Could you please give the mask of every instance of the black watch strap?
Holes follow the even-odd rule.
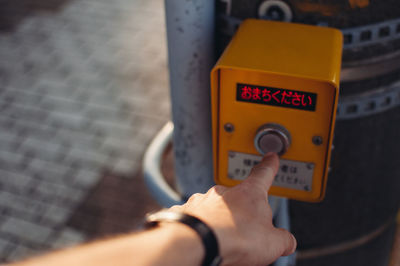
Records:
[[[202,241],[203,245],[205,249],[205,256],[202,263],[202,266],[216,266],[221,265],[222,259],[219,255],[219,249],[217,239],[213,231],[209,226],[199,219],[193,216],[184,213],[168,211],[161,211],[153,213],[146,215],[146,222],[145,227],[150,228],[156,226],[160,222],[179,222],[184,224],[195,230],[200,237]]]

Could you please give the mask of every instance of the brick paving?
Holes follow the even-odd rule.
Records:
[[[153,136],[169,118],[170,109],[166,63],[166,49],[163,1],[149,0],[109,0],[7,1],[1,0],[0,25],[0,261],[13,261],[34,254],[84,241],[97,234],[84,227],[85,221],[77,218],[84,208],[85,199],[92,199],[100,191],[102,195],[110,194],[109,203],[118,192],[115,188],[125,188],[123,196],[131,201],[123,205],[123,209],[139,217],[146,211],[157,207],[147,194],[139,175],[141,159],[145,148]],[[134,194],[139,190],[145,194]]]
[[[135,178],[126,178],[115,176],[109,174],[104,177],[100,183],[90,194],[84,202],[80,205],[67,224],[69,226],[85,232],[89,240],[103,237],[107,237],[140,229],[143,224],[143,219],[146,213],[157,210],[161,208],[151,197],[145,185],[140,171]],[[166,149],[161,166],[161,170],[170,186],[176,189],[174,182],[174,160],[171,145]]]

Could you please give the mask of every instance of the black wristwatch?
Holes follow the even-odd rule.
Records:
[[[222,260],[219,254],[219,249],[217,239],[213,231],[209,226],[199,219],[193,216],[183,213],[163,210],[157,212],[146,215],[146,219],[145,228],[151,228],[157,226],[159,222],[179,222],[184,224],[188,226],[194,230],[200,237],[202,241],[203,245],[205,249],[205,256],[202,263],[202,266],[217,266],[221,264]]]

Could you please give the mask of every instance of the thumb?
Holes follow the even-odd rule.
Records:
[[[268,191],[272,184],[275,176],[277,174],[279,166],[279,156],[275,153],[267,153],[263,158],[261,162],[255,166],[253,168],[250,174],[244,182],[260,185],[265,191]]]
[[[274,242],[278,250],[279,254],[279,256],[286,256],[290,255],[295,252],[297,246],[297,242],[293,234],[286,230],[281,228],[276,228],[274,231],[273,237],[276,238]]]

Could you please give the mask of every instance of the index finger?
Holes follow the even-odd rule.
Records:
[[[272,184],[275,176],[277,174],[279,167],[279,156],[275,153],[267,153],[263,158],[261,162],[255,166],[253,168],[250,174],[244,182],[247,182],[261,186],[266,191],[268,191]]]

